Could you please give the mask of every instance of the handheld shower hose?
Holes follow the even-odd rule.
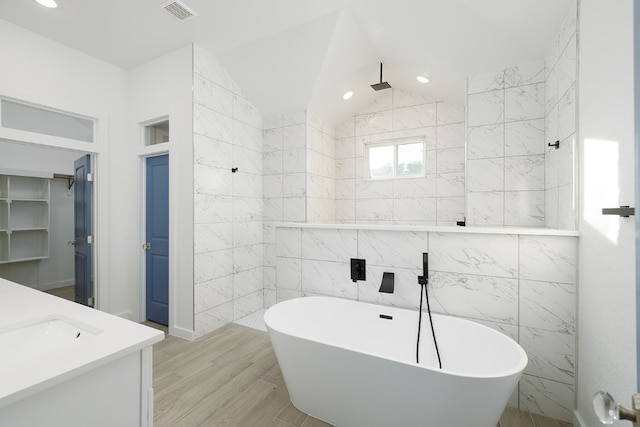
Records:
[[[427,304],[427,309],[435,348],[438,359],[439,369],[442,369],[442,364],[438,346],[433,325],[430,307],[427,287],[428,281],[428,253],[423,253],[423,276],[418,276],[418,283],[421,285],[419,311],[418,330],[416,345],[416,363],[419,363],[420,334],[421,332],[422,314],[423,300],[422,295],[424,293]]]

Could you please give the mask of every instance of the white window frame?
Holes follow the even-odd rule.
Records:
[[[376,181],[384,180],[407,179],[424,178],[426,175],[426,142],[424,137],[412,137],[408,138],[395,139],[369,143],[365,143],[364,148],[364,174],[365,180]],[[421,174],[405,175],[397,176],[397,164],[398,146],[418,143],[422,143],[423,148],[422,153],[422,162],[423,166]],[[369,174],[370,170],[369,161],[369,152],[371,147],[381,147],[385,146],[393,146],[393,157],[392,166],[393,176],[377,177],[371,177]]]

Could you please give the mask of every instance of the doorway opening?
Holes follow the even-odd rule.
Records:
[[[80,158],[88,159],[91,164],[95,164],[95,155],[87,152],[34,145],[16,141],[0,140],[0,150],[3,154],[0,165],[0,185],[0,234],[0,245],[7,244],[0,251],[0,276],[14,282],[70,300],[76,300],[76,270],[74,259],[77,239],[74,233],[74,213],[75,195],[74,162]],[[93,279],[96,266],[95,253],[89,255],[88,261],[95,267],[88,270],[88,300],[83,303],[94,306],[97,282]],[[93,208],[93,201],[88,206]]]

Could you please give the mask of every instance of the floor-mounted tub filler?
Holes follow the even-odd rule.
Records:
[[[306,297],[278,303],[266,312],[264,318],[292,403],[303,412],[337,426],[346,427],[373,427],[456,426],[495,427],[527,364],[527,356],[523,349],[509,337],[484,325],[458,318],[434,314],[432,318],[443,366],[440,370],[429,327],[423,327],[423,336],[420,342],[420,364],[415,363],[418,310],[400,309],[329,297]]]

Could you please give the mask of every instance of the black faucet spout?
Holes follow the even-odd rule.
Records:
[[[386,293],[393,293],[394,291],[394,273],[386,272],[384,272],[379,292]]]

